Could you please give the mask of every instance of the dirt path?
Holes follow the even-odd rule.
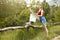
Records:
[[[60,34],[59,36],[52,38],[52,40],[60,40]]]

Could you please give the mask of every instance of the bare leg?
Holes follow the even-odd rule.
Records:
[[[45,23],[44,25],[43,23],[43,27],[46,33],[47,38],[48,36],[48,30]]]

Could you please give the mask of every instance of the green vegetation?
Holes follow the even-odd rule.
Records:
[[[31,12],[29,10],[26,6],[27,5],[25,1],[23,0],[0,0],[0,28],[2,28],[12,26],[24,26],[27,20],[28,21],[29,21],[29,17]],[[60,35],[60,25],[55,26],[49,27],[48,25],[49,33],[49,37],[47,38],[45,33],[43,29],[43,28],[38,29],[40,28],[31,28],[30,26],[29,30],[25,29],[22,29],[10,30],[2,32],[0,32],[0,40],[50,40],[54,37],[58,35]],[[51,6],[45,1],[47,0],[45,0],[41,3],[43,4],[44,16],[45,16],[47,20],[47,24],[49,25],[54,22],[60,22],[60,6],[53,5]],[[31,7],[34,12],[37,13],[38,9],[37,7],[34,7],[32,6],[40,3],[39,1],[35,3],[36,0],[33,0],[30,7]],[[33,24],[37,25],[40,25],[40,22],[38,21],[35,23]],[[59,5],[57,3],[57,0],[53,0],[55,4]]]
[[[41,3],[43,4],[44,15],[46,18],[48,22],[50,19],[50,7],[48,3],[47,4],[46,0],[45,0]]]
[[[3,40],[50,40],[54,37],[60,35],[60,25],[57,26],[49,27],[49,37],[47,38],[43,29],[41,27],[40,29],[36,28],[32,29],[34,28],[29,28],[29,30],[25,29],[22,29],[10,30],[2,32],[0,32],[0,39]]]
[[[59,18],[60,20],[60,8],[59,6],[55,13],[54,16],[55,14],[55,20],[56,22],[60,22]]]

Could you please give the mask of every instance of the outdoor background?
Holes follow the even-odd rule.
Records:
[[[1,32],[0,33],[0,40],[51,40],[55,37],[60,35],[60,0],[48,0],[50,1],[46,0],[41,0],[43,1],[39,0],[0,0],[0,29],[3,28],[7,27],[20,26],[24,26],[27,20],[28,21],[29,21],[29,17],[31,12],[30,11],[28,7],[26,6],[30,6],[31,9],[32,7],[32,9],[36,14],[38,10],[39,9],[35,6],[38,4],[42,3],[43,4],[44,16],[46,17],[48,30],[49,30],[49,36],[47,39],[45,32],[43,28],[38,29],[40,28],[31,28],[30,26],[29,30],[25,29],[21,29],[9,30]],[[35,24],[34,22],[34,25],[41,25],[41,24],[38,20]],[[58,39],[60,40],[60,38]]]

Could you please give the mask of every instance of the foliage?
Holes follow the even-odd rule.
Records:
[[[25,8],[26,9],[22,10],[18,16],[18,18],[19,18],[21,23],[20,24],[22,25],[26,23],[28,21],[29,21],[30,12],[29,9]]]
[[[22,29],[10,30],[2,32],[0,32],[0,39],[3,40],[52,40],[53,37],[54,39],[54,37],[59,35],[60,33],[60,25],[56,26],[53,26],[49,28],[49,37],[47,38],[45,34],[45,32],[41,27],[40,29],[36,28],[32,29],[34,28],[29,28],[29,30],[25,29]],[[53,29],[54,29],[54,30],[53,31]]]
[[[60,22],[60,8],[59,6],[57,10],[54,14],[55,18],[55,22]]]
[[[24,9],[25,5],[23,6],[23,4],[21,5],[22,4],[17,2],[17,1],[14,0],[0,0],[0,19],[1,17],[4,17],[4,18],[12,15],[16,15],[19,11],[21,11],[22,9]],[[22,2],[23,3],[23,2]]]
[[[25,3],[26,4],[24,1],[18,0],[20,1],[16,0],[0,0],[0,26],[1,28],[9,26],[15,26],[20,25],[24,25],[25,20],[24,22],[19,19],[17,15],[19,15],[21,11],[22,12],[26,7]],[[20,3],[19,4],[19,2],[20,2]],[[22,3],[22,4],[21,5],[21,3]],[[23,22],[23,23],[22,24],[22,22]]]
[[[48,3],[44,0],[42,3],[44,12],[44,16],[46,17],[47,21],[50,20],[50,7]]]
[[[29,16],[30,13],[28,9],[27,8],[21,11],[21,12],[16,15],[11,16],[7,17],[4,19],[2,20],[1,18],[0,24],[1,26],[0,27],[5,27],[12,26],[16,26],[20,25],[20,26],[25,24],[27,20],[28,22],[29,20],[29,18],[30,14]]]

